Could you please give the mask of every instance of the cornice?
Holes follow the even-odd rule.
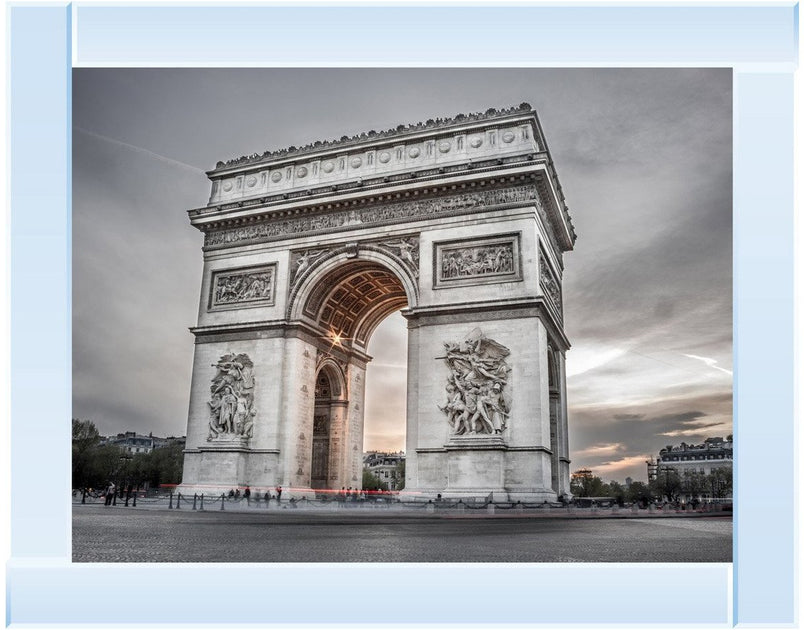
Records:
[[[306,189],[258,196],[194,208],[187,211],[193,224],[198,220],[213,216],[255,208],[278,206],[296,202],[306,206],[293,208],[288,214],[299,214],[299,211],[309,211],[315,207],[307,204],[318,199],[327,199],[327,204],[322,203],[317,209],[333,206],[329,200],[337,196],[359,193],[364,193],[393,186],[414,183],[420,184],[445,179],[445,177],[475,174],[491,173],[515,166],[529,164],[542,164],[549,172],[549,160],[546,153],[540,152],[490,159],[474,162],[470,161],[438,168],[425,168],[389,175],[341,182],[334,184],[324,184]]]
[[[351,136],[342,136],[339,140],[319,141],[298,148],[293,146],[282,149],[244,156],[217,163],[215,168],[207,172],[208,177],[216,176],[248,166],[258,165],[279,159],[292,159],[328,150],[341,150],[377,140],[394,140],[422,132],[446,129],[470,123],[495,121],[531,113],[533,108],[527,103],[523,103],[516,107],[501,109],[491,108],[483,112],[456,115],[452,117],[432,119],[414,124],[402,125],[383,131],[371,131]]]
[[[552,244],[558,252],[572,250],[575,238],[569,218],[554,195],[554,188],[543,180],[550,177],[545,162],[532,162],[525,158],[520,163],[508,163],[509,171],[486,171],[487,177],[457,178],[434,176],[428,181],[418,180],[415,187],[400,185],[395,187],[385,183],[369,189],[343,189],[340,194],[326,193],[321,198],[258,200],[250,207],[239,201],[235,207],[220,211],[205,209],[193,210],[193,225],[207,234],[205,251],[238,245],[280,240],[300,235],[306,236],[397,223],[408,223],[440,216],[444,217],[533,205],[545,223]],[[521,194],[522,186],[533,187],[533,193]],[[427,205],[435,199],[441,201],[438,206]]]

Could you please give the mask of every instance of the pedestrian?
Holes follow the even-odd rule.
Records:
[[[240,497],[240,491],[239,487],[235,490],[235,494],[234,496],[235,500],[238,500]]]
[[[106,491],[106,496],[105,505],[107,506],[111,504],[116,492],[115,484],[111,480],[108,484]]]
[[[266,491],[264,495],[264,500],[266,504],[266,510],[269,506],[269,504],[271,499],[271,495],[269,491]]]
[[[250,487],[247,485],[244,492],[244,496],[247,502],[247,505],[250,505],[250,496],[251,494]]]
[[[280,484],[276,488],[276,497],[278,504],[281,502],[281,498],[282,488]]]
[[[229,496],[230,498],[234,498],[235,497],[235,493],[234,489],[230,489]]]

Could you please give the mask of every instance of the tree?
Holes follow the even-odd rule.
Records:
[[[573,495],[577,497],[595,497],[610,496],[608,493],[610,490],[600,477],[589,474],[584,475],[577,475],[572,478],[570,488]]]
[[[706,492],[708,489],[706,481],[706,475],[696,471],[685,471],[681,480],[682,492],[689,497],[697,497]]]
[[[637,502],[646,504],[653,500],[653,494],[650,487],[642,482],[636,481],[631,483],[631,484],[626,491],[626,499],[630,502]]]
[[[406,470],[405,459],[402,459],[397,463],[395,472],[396,478],[396,490],[401,490],[405,488],[405,484],[406,480],[405,475]]]
[[[712,497],[717,498],[723,498],[732,493],[733,487],[733,472],[731,467],[714,467],[705,480],[705,484],[710,492]]]
[[[682,482],[681,478],[675,470],[667,468],[659,468],[655,481],[651,481],[651,488],[658,497],[666,497],[668,501],[673,502],[678,500],[682,491]]]
[[[364,469],[362,476],[362,481],[363,489],[371,491],[382,490],[386,490],[387,488],[386,484],[380,481],[373,473],[369,471]]]
[[[83,420],[72,418],[72,483],[74,488],[86,487],[89,483],[87,476],[93,449],[96,447],[100,440],[100,435],[94,423],[88,420]]]
[[[626,493],[626,488],[617,481],[612,480],[603,487],[604,494],[599,496],[609,496],[615,499],[619,506],[624,504]]]

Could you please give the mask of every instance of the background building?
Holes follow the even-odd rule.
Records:
[[[363,455],[363,469],[371,473],[378,479],[380,483],[385,484],[388,490],[396,490],[400,484],[399,473],[401,469],[401,465],[405,460],[405,454],[402,452],[388,453],[371,451]]]
[[[101,439],[101,445],[111,445],[116,446],[128,454],[150,453],[155,449],[163,448],[174,445],[184,445],[186,441],[186,437],[175,437],[173,436],[164,438],[156,437],[151,433],[147,436],[138,434],[132,430],[112,436],[106,437]]]
[[[649,480],[654,479],[659,470],[666,468],[674,470],[681,475],[688,471],[709,475],[715,468],[732,467],[733,463],[733,445],[732,438],[730,434],[725,440],[721,437],[714,437],[706,439],[703,444],[697,445],[687,444],[683,442],[677,446],[667,446],[659,451],[658,457],[653,466],[653,477],[651,477],[652,465],[648,462],[648,470]]]

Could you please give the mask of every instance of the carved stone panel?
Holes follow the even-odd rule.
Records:
[[[551,303],[560,317],[562,316],[562,307],[561,290],[560,285],[555,276],[549,264],[545,259],[544,254],[540,253],[540,257],[539,261],[540,267],[540,284],[548,301]]]
[[[274,304],[276,264],[259,266],[224,270],[213,272],[208,306],[209,310],[216,310],[228,308],[240,308],[254,306],[269,306]]]
[[[520,235],[516,233],[467,240],[440,242],[434,243],[434,288],[442,288],[472,284],[518,281],[522,279],[520,257]]]
[[[213,367],[217,369],[210,388],[211,398],[208,404],[210,411],[209,433],[206,441],[245,442],[253,436],[253,419],[257,412],[253,405],[255,380],[253,374],[253,363],[247,354],[237,354],[229,353],[221,357]]]
[[[508,348],[486,337],[479,328],[474,328],[463,342],[444,342],[445,352],[444,359],[450,371],[446,387],[447,400],[445,405],[438,408],[446,414],[452,436],[501,435],[507,427],[511,404],[509,381],[510,368],[504,359],[511,353]]]

